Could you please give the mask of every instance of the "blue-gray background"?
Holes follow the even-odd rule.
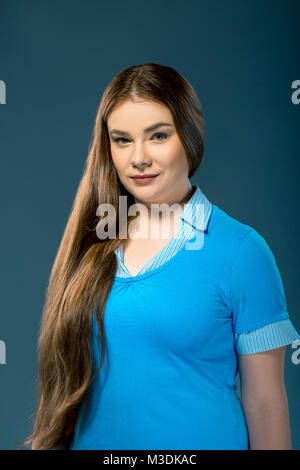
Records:
[[[291,103],[292,82],[300,78],[299,1],[242,0],[194,0],[64,1],[0,0],[0,79],[6,82],[6,104],[0,105],[1,203],[1,302],[0,339],[6,342],[6,364],[0,366],[0,449],[14,449],[32,430],[36,396],[37,340],[47,281],[82,173],[95,116],[104,89],[114,76],[124,68],[136,64],[154,62],[174,67],[188,79],[197,91],[204,110],[206,122],[206,139],[203,163],[191,182],[197,182],[209,199],[232,216],[256,229],[267,241],[275,256],[283,281],[289,313],[296,329],[300,332],[299,259],[299,126],[300,106]],[[299,401],[300,365],[292,362],[293,347],[287,345],[285,373],[291,420],[293,448],[300,449],[300,405]]]

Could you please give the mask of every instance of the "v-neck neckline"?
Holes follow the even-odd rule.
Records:
[[[183,223],[179,216],[177,231],[169,241],[161,250],[151,257],[151,259],[145,263],[139,271],[135,274],[131,274],[124,262],[124,241],[120,246],[120,257],[119,259],[121,264],[127,275],[127,277],[135,277],[145,273],[141,271],[144,271],[150,264],[150,268],[152,266],[157,258],[164,255],[167,252],[171,245],[173,245],[174,241],[179,238],[182,238],[183,228]]]
[[[184,210],[187,204],[191,201],[197,190],[197,186],[195,183],[190,190],[188,195],[183,199],[184,206],[181,211],[179,215],[177,229],[174,235],[169,241],[161,250],[151,257],[151,259],[145,263],[139,271],[133,276],[127,267],[124,262],[124,241],[120,246],[120,262],[124,271],[126,272],[126,277],[135,277],[145,273],[141,271],[143,271],[153,264],[157,258],[163,256],[174,243],[177,238],[182,238],[183,234],[183,222],[181,217]]]
[[[194,238],[194,229],[202,232],[206,230],[207,224],[213,210],[213,205],[202,192],[197,184],[195,184],[195,189],[181,213],[179,219],[176,233],[162,249],[152,256],[136,274],[132,275],[124,262],[124,241],[119,245],[115,251],[117,258],[117,271],[115,276],[118,281],[137,280],[153,273],[157,272],[172,261],[180,252],[185,251],[184,248],[188,239]],[[201,209],[199,207],[200,203]]]
[[[115,278],[115,282],[126,283],[130,283],[140,281],[153,276],[165,269],[179,258],[183,256],[184,252],[186,251],[185,247],[187,242],[189,238],[183,237],[182,242],[182,246],[170,257],[165,261],[157,266],[152,268],[152,263],[151,265],[151,269],[148,269],[144,272],[140,272],[149,264],[147,263],[139,272],[139,273],[134,276],[128,275],[124,276],[116,275]],[[121,260],[118,261],[124,266]]]

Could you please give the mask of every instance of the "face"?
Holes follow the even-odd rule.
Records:
[[[136,102],[126,100],[114,108],[110,114],[107,123],[110,141],[112,159],[120,179],[125,188],[134,196],[136,202],[142,203],[150,209],[151,203],[159,204],[163,203],[172,204],[183,199],[192,187],[188,178],[189,167],[184,149],[177,133],[171,113],[167,107],[154,101],[146,100]],[[153,180],[145,180],[141,183],[131,177],[137,175],[141,175],[157,175]]]

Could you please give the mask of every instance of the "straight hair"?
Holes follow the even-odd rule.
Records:
[[[121,183],[111,157],[107,120],[113,108],[126,100],[136,101],[140,99],[152,100],[168,107],[172,114],[176,129],[185,151],[189,167],[189,179],[201,164],[204,150],[204,120],[202,108],[195,90],[185,78],[171,67],[150,63],[128,67],[116,75],[104,91],[97,113],[83,173],[53,265],[47,285],[38,341],[37,406],[32,434],[21,445],[26,448],[31,445],[34,450],[45,449],[53,449],[58,446],[68,446],[72,438],[79,412],[85,393],[102,368],[106,351],[106,345],[104,339],[104,314],[106,301],[114,280],[117,268],[117,259],[114,251],[124,240],[118,236],[123,229],[127,235],[129,225],[138,215],[128,216],[126,226],[119,227],[119,196],[127,195],[127,211],[134,202],[134,198]],[[96,215],[97,207],[102,204],[112,204],[116,211],[116,238],[100,240],[96,233],[96,227],[102,217]],[[90,345],[93,310],[98,324],[98,337],[101,347],[101,360],[97,373],[93,377],[93,364]]]

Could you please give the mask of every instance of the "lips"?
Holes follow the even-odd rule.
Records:
[[[136,177],[131,177],[135,184],[142,185],[147,185],[152,183],[159,175],[159,174],[151,176],[149,175],[143,175]]]
[[[130,177],[133,179],[139,179],[150,178],[158,176],[158,174],[150,174],[148,175],[140,175]]]

